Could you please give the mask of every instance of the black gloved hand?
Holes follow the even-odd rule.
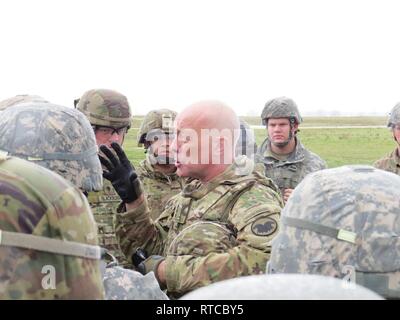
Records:
[[[118,159],[107,146],[101,144],[100,149],[106,157],[99,155],[100,162],[106,167],[108,171],[103,171],[103,177],[111,182],[114,188],[124,203],[129,203],[138,199],[142,193],[141,183],[135,171],[135,169],[118,143],[114,142],[110,145],[115,151],[118,157]]]

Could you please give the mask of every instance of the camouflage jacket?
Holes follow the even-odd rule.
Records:
[[[286,161],[281,161],[275,158],[271,150],[271,143],[268,138],[264,141],[257,152],[256,161],[264,164],[265,168],[265,175],[273,180],[278,186],[281,191],[285,189],[294,189],[301,181],[309,173],[324,169],[327,167],[325,161],[321,159],[318,155],[308,150],[303,146],[298,137],[296,137],[296,149],[291,153]]]
[[[150,216],[153,220],[157,219],[164,209],[167,202],[171,197],[179,193],[182,188],[183,179],[179,177],[175,173],[168,175],[155,171],[147,156],[145,160],[142,161],[137,169],[137,173],[142,183],[143,188],[145,192],[150,212]]]
[[[128,268],[132,267],[121,251],[115,233],[114,222],[113,220],[116,212],[121,200],[110,181],[103,179],[103,190],[98,192],[89,192],[88,199],[90,205],[98,228],[98,233],[99,245],[108,250],[118,261],[120,265]]]
[[[194,289],[225,279],[264,272],[265,266],[270,254],[271,242],[279,227],[279,216],[283,203],[278,190],[271,180],[253,170],[244,174],[242,169],[247,166],[237,163],[252,161],[245,157],[240,157],[236,162],[212,180],[204,184],[197,180],[188,181],[181,193],[172,198],[157,221],[153,222],[150,218],[146,201],[136,209],[117,215],[117,235],[120,240],[121,247],[127,255],[131,255],[138,247],[145,249],[149,255],[158,254],[166,257],[166,282],[168,293],[176,297]],[[240,166],[241,170],[235,170]]]
[[[398,154],[398,148],[397,148],[393,151],[387,156],[381,159],[376,161],[373,165],[375,167],[379,169],[387,171],[400,175],[400,158]]]

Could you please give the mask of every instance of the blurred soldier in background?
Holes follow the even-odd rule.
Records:
[[[21,159],[7,156],[3,153],[0,157],[0,200],[1,204],[0,227],[0,299],[100,299],[104,298],[100,266],[101,251],[98,245],[96,226],[87,200],[80,191],[58,175],[42,167]]]
[[[177,113],[168,109],[151,110],[144,118],[138,133],[138,146],[144,146],[146,157],[140,164],[137,169],[137,173],[144,189],[148,204],[151,218],[155,221],[165,208],[166,202],[173,196],[179,193],[182,187],[182,179],[177,176],[173,158],[171,154],[171,143],[174,137],[174,121]]]
[[[161,286],[167,289],[170,296],[178,297],[187,292],[214,282],[239,276],[262,273],[270,253],[270,242],[279,229],[279,215],[283,203],[278,191],[270,179],[254,171],[244,172],[238,169],[238,162],[248,162],[253,160],[243,156],[235,159],[235,147],[238,139],[239,121],[232,109],[217,101],[203,101],[188,107],[176,118],[177,132],[173,145],[178,176],[192,178],[186,183],[182,192],[168,201],[165,210],[155,222],[150,218],[148,206],[144,196],[136,173],[118,144],[111,145],[117,154],[117,158],[106,146],[99,146],[105,156],[101,158],[101,162],[107,169],[103,176],[112,182],[125,204],[126,212],[117,213],[117,232],[121,246],[127,256],[133,255],[141,248],[149,254],[136,264],[138,270],[144,274],[154,272]],[[213,132],[215,143],[209,144],[210,136],[203,132]],[[240,167],[254,167],[240,164]],[[223,162],[214,160],[224,158]]]
[[[301,143],[299,138],[297,137],[298,127],[302,120],[296,104],[293,100],[285,97],[278,97],[267,102],[261,114],[262,123],[267,127],[268,136],[260,147],[257,154],[257,162],[262,162],[265,166],[265,174],[275,182],[280,189],[285,202],[286,202],[293,190],[308,173],[326,168],[326,163],[317,155],[306,149]]]
[[[74,101],[76,108],[84,114],[88,119],[93,128],[97,144],[110,146],[113,141],[122,146],[125,136],[131,125],[131,110],[127,98],[120,93],[112,90],[104,89],[93,89],[84,93],[81,98]],[[109,181],[105,180],[102,191],[89,193],[88,197],[91,208],[98,226],[99,242],[101,246],[107,248],[111,254],[115,257],[122,266],[130,267],[130,263],[125,258],[121,251],[115,235],[115,231],[113,221],[113,217],[116,212],[120,202],[120,198]]]
[[[391,129],[393,137],[397,144],[396,148],[387,156],[379,160],[374,163],[374,167],[400,175],[400,116],[400,102],[394,106],[389,115],[387,126]]]
[[[268,268],[270,273],[297,273],[316,274],[335,277],[364,286],[386,298],[400,298],[400,244],[399,240],[400,228],[400,176],[368,166],[356,165],[318,171],[307,176],[294,191],[282,212],[281,221],[282,227],[272,244],[272,253]]]

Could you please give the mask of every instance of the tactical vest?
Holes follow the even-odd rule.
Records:
[[[88,196],[88,200],[92,210],[98,229],[98,233],[99,245],[105,248],[116,258],[120,264],[126,267],[130,265],[121,251],[115,233],[115,229],[113,221],[114,217],[117,212],[117,209],[121,201],[120,197],[116,192],[112,185],[108,180],[104,179],[103,184],[103,190],[99,192],[90,192]]]
[[[304,177],[303,171],[304,167],[302,162],[284,164],[276,162],[277,163],[269,163],[265,164],[265,175],[273,180],[277,185],[282,192],[285,189],[294,189],[301,181]]]
[[[252,175],[244,176],[222,182],[216,188],[197,200],[191,197],[185,197],[179,196],[175,201],[168,203],[166,210],[160,218],[159,222],[163,224],[162,217],[170,215],[172,210],[174,211],[168,235],[167,243],[165,247],[164,255],[174,255],[177,246],[174,240],[181,232],[185,232],[185,228],[191,228],[192,225],[201,221],[213,222],[222,225],[235,239],[238,230],[228,221],[229,215],[232,209],[242,194],[251,189],[257,182],[270,188],[279,194],[279,191],[272,182],[255,171]],[[249,221],[244,220],[237,226],[239,229]]]

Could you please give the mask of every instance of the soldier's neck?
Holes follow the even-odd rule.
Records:
[[[199,179],[202,183],[207,183],[212,180],[219,175],[225,171],[230,165],[228,164],[221,164],[217,165],[210,165],[210,166],[205,173],[204,177],[203,177]]]
[[[272,152],[278,155],[287,155],[291,153],[295,150],[296,144],[296,140],[294,136],[285,147],[279,147],[271,143],[271,148]]]
[[[164,165],[156,164],[152,166],[156,172],[158,172],[162,173],[166,175],[170,175],[174,173],[176,170],[176,169],[175,165],[171,164],[172,165]]]

